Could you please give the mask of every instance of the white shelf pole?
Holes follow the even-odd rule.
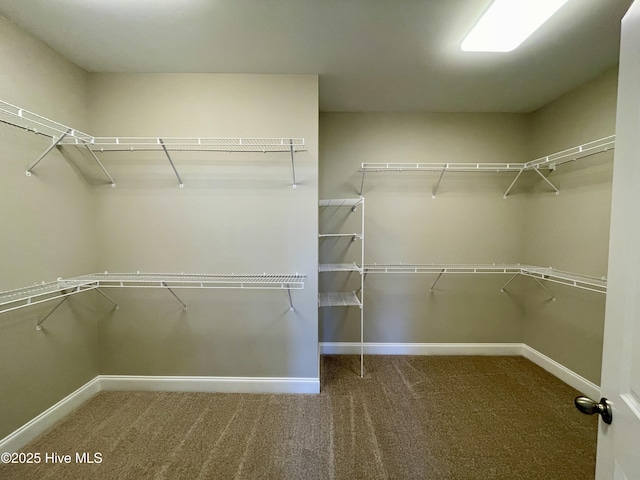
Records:
[[[181,188],[185,187],[182,180],[171,158],[164,142],[160,137],[159,139],[158,139],[167,157],[173,169],[175,174],[179,181],[179,187]]]
[[[97,163],[108,178],[111,184],[112,188],[115,188],[116,186],[115,180],[114,180],[105,168],[94,152],[91,149],[88,145],[85,145],[87,149],[90,153],[91,155]]]
[[[362,197],[363,191],[365,177],[366,169],[363,165],[362,170],[362,175],[360,188],[359,195],[361,195]]]
[[[365,247],[365,210],[364,199],[362,196],[360,203],[362,204],[361,215],[361,235],[362,239],[361,248],[361,263],[360,286],[360,346],[361,364],[360,375],[362,379],[364,375],[364,277]],[[355,212],[355,205],[354,210]]]
[[[57,146],[68,134],[72,132],[72,129],[68,129],[65,133],[62,134],[56,139],[53,142],[40,156],[40,157],[27,168],[26,173],[27,176],[31,176],[33,170],[41,160]]]

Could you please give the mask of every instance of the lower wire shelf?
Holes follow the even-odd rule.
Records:
[[[40,330],[41,325],[69,296],[91,290],[95,290],[110,301],[118,308],[117,303],[104,293],[100,288],[167,288],[186,310],[187,306],[175,293],[173,289],[197,288],[212,289],[224,288],[286,290],[289,298],[290,310],[294,310],[291,294],[291,290],[304,289],[305,274],[197,274],[175,273],[113,273],[105,272],[88,274],[65,279],[61,278],[51,282],[44,282],[27,287],[0,292],[0,314],[57,299],[61,300],[45,317],[38,322],[36,328]]]
[[[607,279],[567,272],[548,267],[543,267],[520,264],[400,264],[375,264],[365,264],[363,268],[365,274],[434,274],[438,276],[431,288],[432,291],[442,275],[447,274],[512,274],[511,279],[504,285],[503,289],[514,279],[520,275],[531,277],[542,286],[539,280],[550,281],[568,286],[605,294],[607,290]],[[551,294],[544,286],[546,291]]]
[[[342,307],[357,306],[362,307],[362,303],[355,292],[323,292],[319,294],[319,307]]]

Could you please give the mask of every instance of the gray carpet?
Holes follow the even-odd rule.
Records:
[[[366,356],[366,376],[359,379],[359,356],[323,356],[321,395],[269,395],[137,392],[102,392],[26,447],[23,452],[55,452],[74,456],[72,464],[0,465],[0,479],[414,479],[461,480],[506,479],[582,480],[594,478],[597,419],[580,414],[572,404],[577,392],[522,357],[464,357]],[[75,452],[101,453],[102,464],[75,464]]]

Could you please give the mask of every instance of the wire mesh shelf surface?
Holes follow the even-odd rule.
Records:
[[[58,138],[64,135],[69,141],[73,140],[79,144],[85,144],[93,142],[93,137],[80,131],[51,120],[29,111],[0,100],[0,122],[8,124],[39,134],[54,138]]]
[[[305,151],[305,140],[301,138],[220,138],[198,137],[93,137],[91,144],[92,150],[105,152],[126,151],[185,151],[253,152],[278,152]],[[60,144],[75,144],[79,143],[73,138],[64,138]]]
[[[319,294],[319,307],[338,307],[359,306],[363,306],[355,292],[324,292]]]
[[[332,264],[319,264],[319,272],[358,272],[362,273],[363,269],[359,267],[356,263],[336,263]]]
[[[434,274],[438,275],[445,274],[478,274],[501,273],[527,276],[600,293],[606,293],[607,287],[607,279],[557,270],[549,267],[542,267],[520,264],[400,264],[364,264],[363,270],[365,274],[373,273],[406,274]]]
[[[286,290],[303,289],[306,275],[298,274],[230,274],[138,273],[94,273],[66,279],[61,278],[56,281],[42,283],[27,287],[0,292],[0,313],[2,313],[94,289],[110,287],[127,288],[229,288],[252,289],[282,289]]]

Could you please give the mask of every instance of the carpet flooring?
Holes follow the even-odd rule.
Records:
[[[35,465],[0,465],[0,479],[410,479],[463,480],[505,479],[584,480],[594,478],[597,429],[597,418],[580,414],[572,404],[577,392],[523,357],[367,356],[365,378],[359,378],[359,356],[323,356],[321,366],[321,395],[268,395],[147,392],[101,392],[22,450],[41,454],[43,461]],[[44,454],[72,455],[71,464],[44,463]],[[84,453],[93,460],[98,452],[101,463],[79,464],[74,456]]]

